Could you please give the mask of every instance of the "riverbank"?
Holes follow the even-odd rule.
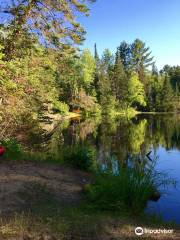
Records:
[[[82,193],[84,186],[90,181],[91,177],[89,173],[57,165],[26,162],[17,163],[16,162],[0,162],[0,190],[1,188],[0,205],[1,218],[0,225],[0,239],[16,240],[23,239],[27,239],[31,240],[40,239],[68,240],[73,239],[78,240],[83,239],[93,240],[128,239],[136,239],[134,229],[138,226],[153,229],[161,228],[176,229],[174,234],[163,236],[146,235],[140,239],[180,239],[180,233],[179,227],[171,224],[166,224],[155,218],[143,217],[122,216],[114,212],[105,212],[94,210],[92,206],[87,205]]]
[[[143,114],[156,115],[163,115],[172,114],[179,115],[180,113],[178,112],[143,112],[137,111],[136,114]]]

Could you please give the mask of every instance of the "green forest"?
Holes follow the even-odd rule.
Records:
[[[94,45],[94,54],[87,49],[82,49],[81,45],[85,37],[85,31],[82,27],[76,20],[76,16],[83,14],[88,16],[89,12],[88,6],[75,0],[73,1],[59,1],[55,4],[51,1],[40,1],[34,0],[30,1],[17,1],[9,3],[5,3],[1,9],[7,20],[5,24],[1,24],[0,29],[0,120],[2,124],[10,126],[25,126],[41,119],[46,108],[50,113],[58,113],[62,115],[66,115],[70,112],[75,112],[87,115],[104,114],[111,116],[133,113],[137,111],[144,112],[178,112],[180,109],[179,99],[180,83],[180,66],[171,66],[166,65],[161,71],[157,70],[153,56],[149,47],[140,39],[136,39],[133,43],[121,42],[115,54],[111,53],[108,49],[105,49],[101,57],[98,53],[98,46]]]

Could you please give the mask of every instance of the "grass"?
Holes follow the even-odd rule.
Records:
[[[110,172],[104,173],[100,173],[96,175],[93,182],[87,185],[84,192],[90,203],[93,203],[95,207],[99,209],[106,210],[116,211],[129,213],[134,215],[141,214],[144,210],[146,206],[148,201],[152,198],[157,195],[158,190],[159,186],[165,184],[168,179],[164,179],[164,175],[157,173],[154,168],[156,164],[153,164],[147,168],[133,167],[134,168],[125,167],[120,169],[120,173],[118,175],[114,175]],[[167,182],[170,183],[170,181]]]
[[[77,169],[88,171],[97,171],[96,150],[92,146],[88,145],[83,145],[64,146],[58,149],[58,152],[55,154],[50,153],[52,152],[44,151],[32,152],[28,150],[24,150],[22,146],[14,139],[6,139],[0,142],[6,149],[5,156],[4,154],[4,159],[18,161],[29,161],[42,162],[54,164],[62,164],[68,166],[73,167]]]
[[[91,146],[79,145],[63,147],[57,156],[47,153],[42,153],[31,154],[27,152],[24,152],[20,145],[14,140],[5,140],[3,143],[7,150],[5,156],[7,159],[11,159],[11,155],[15,159],[21,160],[19,159],[27,160],[32,159],[38,162],[48,162],[52,164],[59,163],[57,164],[62,164],[82,170],[91,172],[94,177],[94,181],[87,185],[84,190],[85,196],[94,206],[95,208],[103,210],[122,211],[128,212],[134,214],[139,214],[144,211],[148,201],[158,194],[158,188],[163,184],[170,183],[171,181],[160,174],[155,171],[155,162],[148,166],[149,167],[139,165],[131,167],[122,167],[119,174],[115,175],[111,172],[103,172],[98,171],[98,165],[96,159],[96,150]]]
[[[163,182],[160,175],[154,172],[154,165],[148,168],[122,168],[119,175],[113,175],[111,172],[94,174],[94,181],[85,187],[81,204],[76,206],[67,206],[61,203],[47,187],[37,184],[32,184],[30,188],[26,187],[24,192],[19,193],[27,204],[22,211],[7,216],[1,217],[0,224],[0,238],[9,239],[14,237],[19,239],[23,236],[26,239],[49,239],[64,239],[68,240],[73,239],[77,240],[84,239],[90,240],[107,239],[136,239],[134,232],[134,228],[138,226],[145,226],[157,228],[157,226],[163,228],[166,226],[175,228],[175,225],[170,223],[164,223],[161,219],[156,216],[147,216],[142,212],[146,206],[147,202],[157,189]],[[52,163],[61,163],[66,162],[66,164],[85,170],[97,170],[95,163],[95,154],[93,150],[87,147],[78,146],[62,153],[64,158],[54,159],[50,155],[43,158],[39,155],[36,161],[49,161]],[[29,155],[25,155],[20,145],[15,140],[7,140],[3,144],[7,147],[6,158],[23,159],[33,158]],[[141,239],[152,239],[146,237]]]
[[[55,239],[96,239],[101,233],[102,216],[94,212],[89,213],[88,209],[85,210],[84,206],[68,207],[63,206],[54,196],[49,190],[43,186],[36,184],[32,184],[31,191],[28,191],[21,193],[24,200],[31,199],[30,205],[24,209],[21,213],[17,213],[9,218],[6,217],[1,219],[0,224],[0,236],[3,236],[5,238],[21,236],[21,235],[26,236],[37,237],[41,235],[49,235]]]
[[[155,228],[160,227],[176,227],[171,224],[165,224],[159,219],[151,217],[137,217],[135,218],[122,215],[116,212],[98,211],[91,206],[86,202],[82,202],[82,204],[74,207],[68,206],[69,207],[62,206],[60,202],[55,197],[51,192],[51,191],[43,186],[36,184],[32,184],[31,189],[22,193],[23,199],[31,199],[31,204],[23,210],[23,211],[10,216],[1,218],[0,223],[0,236],[4,239],[21,239],[23,235],[23,239],[39,239],[68,240],[72,239],[77,240],[84,240],[119,239],[135,239],[134,229],[137,225],[144,226],[150,226]],[[145,237],[141,239],[149,239]]]

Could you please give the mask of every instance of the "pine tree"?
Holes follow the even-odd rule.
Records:
[[[164,111],[173,111],[174,105],[175,95],[174,95],[172,87],[170,83],[170,79],[169,76],[166,75],[165,78],[162,90],[161,97],[161,110]]]
[[[112,82],[112,90],[113,94],[121,103],[121,105],[124,100],[125,102],[125,99],[127,91],[127,76],[124,70],[124,68],[121,57],[119,55],[117,50],[116,56],[114,68],[114,72]]]
[[[155,77],[157,77],[159,75],[157,66],[156,66],[154,62],[152,65],[152,69],[151,73],[152,71],[152,76]]]
[[[105,49],[103,53],[101,62],[104,67],[105,75],[106,73],[109,77],[110,80],[112,77],[114,65],[114,57],[112,53],[111,53],[109,49]]]
[[[113,57],[109,50],[107,49],[105,50],[104,50],[100,64],[99,73],[99,86],[100,96],[104,96],[105,97],[111,93],[111,72],[113,64]]]
[[[159,86],[158,81],[159,83],[159,75],[158,70],[155,64],[155,62],[152,66],[151,75],[149,74],[148,78],[148,82],[146,84],[146,94],[147,102],[147,106],[146,110],[151,111],[155,111],[156,107],[156,101],[158,96]]]
[[[118,48],[117,51],[118,54],[121,59],[125,70],[128,71],[130,66],[131,54],[131,49],[129,44],[124,41],[123,41]]]
[[[112,97],[111,81],[113,72],[114,62],[114,57],[111,52],[107,49],[105,49],[102,56],[100,63],[99,74],[99,94],[100,92],[99,99],[101,106],[102,104],[103,112],[109,114],[112,112],[114,112],[114,110],[116,107],[117,102],[115,97],[113,95]]]
[[[174,103],[175,106],[175,111],[178,112],[180,111],[180,91],[178,85],[179,84],[176,84],[175,97],[175,102],[174,100],[175,104]]]
[[[98,61],[99,63],[100,58],[99,60],[99,57],[97,49],[97,44],[95,42],[94,49],[94,57],[97,63]]]
[[[96,93],[98,102],[99,100],[100,102],[100,91],[99,87],[101,86],[99,86],[100,82],[99,84],[100,78],[100,60],[97,49],[97,44],[95,43],[94,47],[94,51],[95,67],[94,82],[94,86]]]
[[[5,15],[8,27],[9,33],[8,41],[5,47],[6,54],[12,55],[15,48],[14,42],[16,42],[21,36],[25,30],[32,32],[40,39],[40,42],[52,47],[58,47],[62,52],[66,52],[70,53],[75,49],[71,46],[74,44],[80,44],[84,40],[84,36],[85,32],[81,25],[76,21],[76,17],[77,13],[82,13],[88,15],[89,10],[86,4],[82,1],[78,0],[74,1],[64,0],[28,0],[18,1],[10,0],[3,4],[3,9],[1,6],[0,12],[2,16],[2,22],[5,13]],[[92,2],[92,0],[88,0],[85,2]]]
[[[140,81],[143,82],[145,81],[145,73],[146,69],[154,63],[153,60],[154,57],[151,57],[151,53],[149,47],[147,47],[146,48],[145,43],[138,39],[137,38],[131,46],[131,66],[132,70],[138,73]]]

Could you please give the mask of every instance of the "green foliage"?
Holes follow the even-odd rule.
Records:
[[[78,146],[74,146],[71,148],[67,148],[65,153],[64,156],[64,160],[65,164],[69,164],[74,167],[79,169],[91,171],[96,171],[97,169],[96,157],[96,153],[95,149],[91,146],[86,146],[76,145]]]
[[[116,111],[117,113],[119,109],[120,110],[118,107],[118,100],[113,96],[110,95],[106,96],[101,100],[104,105],[102,106],[104,106],[103,109],[104,107],[103,112],[104,114],[109,116],[112,117],[116,116]]]
[[[156,187],[162,182],[159,176],[154,174],[154,167],[152,167],[144,172],[138,168],[121,168],[119,175],[113,175],[112,173],[108,173],[100,174],[96,176],[94,182],[86,186],[85,193],[87,198],[93,205],[99,209],[106,210],[110,210],[129,213],[138,214],[142,213],[146,206],[148,200],[154,195],[157,190]]]
[[[135,117],[137,115],[137,111],[132,107],[128,107],[130,108],[127,108],[125,112],[125,117],[126,115],[127,119],[131,119]]]
[[[80,44],[84,40],[84,36],[85,32],[82,26],[76,20],[76,15],[79,14],[88,15],[89,10],[86,3],[91,2],[93,0],[81,1],[72,1],[70,2],[66,0],[58,1],[59,0],[52,1],[44,0],[42,4],[37,0],[30,1],[26,0],[22,2],[10,0],[7,4],[4,2],[4,6],[6,9],[6,14],[7,30],[9,34],[7,41],[5,45],[5,51],[7,55],[7,59],[11,59],[16,52],[17,46],[20,52],[20,48],[21,44],[16,43],[21,42],[23,47],[23,42],[27,43],[29,32],[33,32],[36,36],[40,42],[46,43],[49,47],[58,48],[63,55],[70,54],[74,53],[74,48],[71,46],[74,44]],[[26,41],[21,41],[23,39]]]
[[[56,112],[58,112],[63,115],[68,113],[69,111],[69,106],[65,103],[59,101],[55,101],[54,103],[53,110]]]
[[[130,44],[129,44],[124,41],[120,44],[120,45],[117,50],[118,57],[122,58],[121,59],[125,70],[128,71],[130,67],[131,59],[131,48]]]
[[[167,66],[162,70],[160,76],[151,56],[151,52],[149,47],[146,47],[146,44],[137,38],[131,45],[123,42],[118,46],[115,58],[107,48],[100,59],[97,51],[97,47],[95,44],[95,55],[96,67],[94,80],[94,84],[97,95],[97,99],[102,107],[102,112],[107,114],[108,110],[112,109],[108,115],[114,115],[119,112],[127,114],[129,109],[133,109],[141,111],[179,111],[180,107],[180,102],[179,85],[178,81],[179,77],[178,67],[173,67]],[[165,77],[167,74],[173,87],[171,94],[162,94],[165,90],[163,86]],[[148,70],[151,65],[152,67],[152,71]],[[164,102],[169,102],[169,107],[168,105]],[[162,100],[162,95],[165,98]]]
[[[1,44],[0,47],[0,63],[3,63],[1,62],[4,56],[3,51],[4,48]]]
[[[129,145],[131,153],[135,155],[140,153],[141,151],[141,146],[142,146],[145,139],[145,138],[147,123],[146,119],[144,119],[134,126],[133,124],[129,126],[129,136],[128,134],[129,141]]]
[[[21,145],[18,143],[17,142],[15,139],[3,139],[5,140],[1,141],[1,144],[5,147],[6,151],[5,154],[5,158],[9,160],[14,160],[21,159],[22,153],[23,152],[22,149]]]
[[[164,74],[169,76],[170,80],[171,83],[174,90],[176,90],[177,87],[179,91],[180,89],[180,66],[173,66],[165,65],[161,71],[161,74]]]
[[[139,78],[143,83],[145,75],[144,74],[146,69],[154,63],[153,60],[154,57],[151,57],[151,53],[149,47],[146,47],[146,44],[139,39],[136,39],[131,46],[131,66],[132,70],[139,74]]]
[[[147,105],[146,104],[145,99],[145,94],[143,86],[144,85],[140,82],[137,74],[133,73],[131,76],[131,77],[128,83],[128,87],[127,102],[129,106],[131,106],[135,103],[137,103],[143,106]]]
[[[113,74],[114,62],[114,58],[111,52],[107,49],[103,52],[103,53],[101,61],[98,61],[98,89],[97,87],[98,95],[98,99],[102,107],[102,112],[109,114],[109,106],[110,106],[114,109],[116,106],[113,104],[116,103],[116,100],[112,93],[112,84],[111,82]]]
[[[170,80],[166,75],[162,89],[161,96],[161,107],[162,111],[173,111],[173,107],[174,95],[172,87],[170,83]]]
[[[47,52],[41,47],[37,47],[36,50],[32,53],[31,57],[27,57],[19,59],[14,59],[8,62],[4,60],[2,63],[3,67],[3,71],[0,72],[0,84],[1,100],[0,111],[2,108],[3,114],[3,119],[5,122],[12,121],[12,124],[22,125],[23,123],[18,120],[22,119],[22,116],[31,116],[32,120],[36,115],[36,119],[37,118],[42,108],[44,103],[49,102],[56,104],[59,96],[59,91],[58,87],[56,83],[56,66],[54,63],[54,56],[51,51],[47,56]]]
[[[42,121],[42,119],[57,113],[64,115],[70,111],[74,111],[82,114],[88,116],[95,114],[99,115],[102,113],[111,116],[115,116],[121,113],[130,116],[130,111],[134,116],[135,110],[142,111],[174,111],[178,112],[180,108],[179,79],[179,68],[175,67],[165,66],[160,76],[154,65],[152,71],[147,72],[147,68],[153,64],[150,50],[141,40],[137,39],[130,45],[123,41],[118,48],[115,56],[107,49],[104,50],[102,57],[99,57],[96,44],[94,58],[87,48],[81,52],[73,50],[69,44],[62,44],[61,40],[67,36],[59,36],[58,42],[62,51],[52,45],[45,47],[39,43],[38,38],[28,31],[28,28],[23,27],[27,21],[25,18],[19,30],[11,28],[15,22],[11,22],[9,28],[2,25],[0,30],[0,63],[1,67],[0,76],[0,119],[4,126],[11,126],[11,131],[15,130],[19,128],[25,129],[32,126],[34,122]],[[38,15],[40,20],[44,13],[39,13],[34,6],[30,6],[29,13],[31,15],[33,8]],[[18,30],[19,34],[17,39],[13,39],[12,32]],[[19,9],[19,4],[13,19],[18,21],[24,17],[16,19]],[[82,8],[78,5],[79,12],[88,10],[82,6]],[[64,34],[71,38],[71,32]],[[55,12],[53,7],[50,3],[52,12]],[[26,9],[25,1],[22,5]],[[74,2],[70,8],[78,3]],[[58,6],[57,12],[61,11]],[[9,40],[12,44],[8,46]],[[66,5],[67,1],[62,1]],[[77,30],[78,26],[73,27]],[[51,31],[48,27],[47,32]],[[70,40],[75,41],[74,37]],[[56,22],[60,19],[57,17]],[[165,78],[169,79],[168,83]],[[82,34],[81,30],[78,34]]]
[[[95,62],[95,61],[94,57],[93,57],[88,49],[85,49],[82,54],[81,57],[80,61],[81,63],[81,67],[82,81],[82,85],[84,89],[85,89],[88,94],[95,94],[95,90],[92,85],[94,81],[95,67],[96,67]]]
[[[128,82],[127,73],[126,75],[124,67],[122,61],[122,60],[119,56],[118,51],[116,54],[116,59],[114,67],[112,82],[112,90],[113,94],[121,104],[123,107],[123,104],[125,104],[127,92],[128,90]]]

